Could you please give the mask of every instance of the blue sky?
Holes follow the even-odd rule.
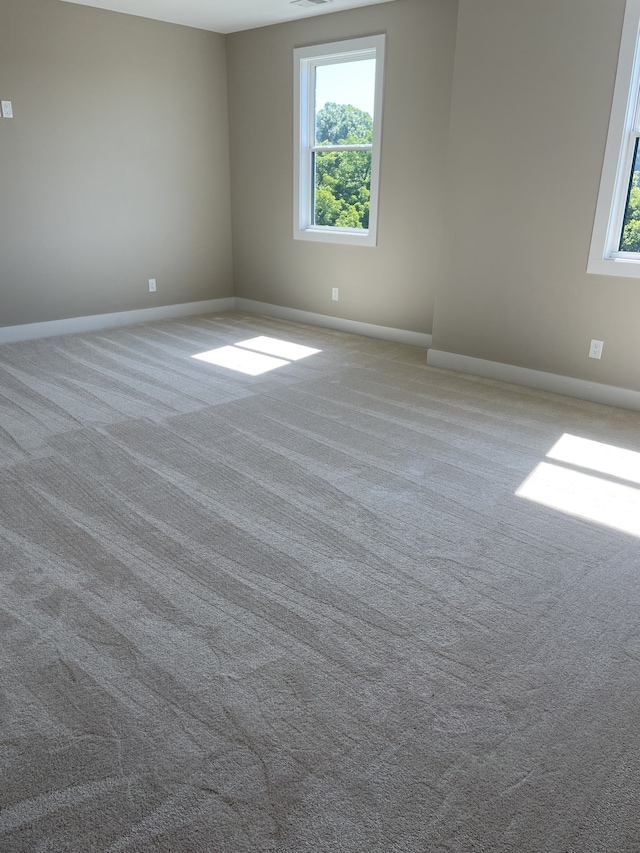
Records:
[[[341,104],[350,104],[368,113],[373,117],[374,109],[375,74],[375,59],[338,63],[316,67],[316,110],[322,109],[327,102],[333,102]]]

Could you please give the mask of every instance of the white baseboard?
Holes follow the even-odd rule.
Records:
[[[0,327],[0,344],[75,333],[79,333],[180,317],[233,310],[235,306],[235,298],[225,298],[208,300],[119,312],[13,326]]]
[[[521,367],[433,349],[429,349],[427,356],[427,364],[432,367],[441,368],[497,380],[555,393],[584,400],[632,410],[640,411],[640,392],[622,388]]]
[[[243,298],[236,298],[235,302],[236,310],[307,324],[394,342],[426,349],[431,345],[431,335],[340,318],[261,302]]]
[[[324,315],[241,298],[223,298],[127,311],[79,317],[21,325],[0,327],[0,344],[75,333],[80,333],[194,315],[237,310],[351,333],[418,347],[426,349],[431,345],[431,335]]]
[[[631,410],[640,411],[640,392],[618,387],[433,349],[431,335],[340,318],[242,298],[229,297],[173,305],[12,326],[0,327],[0,344],[9,343],[73,333],[79,333],[180,317],[237,310],[336,330],[427,349],[427,366],[461,372]]]

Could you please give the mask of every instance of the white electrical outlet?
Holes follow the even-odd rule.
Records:
[[[602,351],[604,342],[600,340],[595,340],[594,338],[591,342],[589,353],[589,358],[600,359],[602,355]]]
[[[334,301],[338,301],[339,297],[339,290],[337,287],[333,287],[335,288],[332,288],[332,300]]]
[[[149,279],[148,282],[149,292],[156,292],[156,279]]]
[[[13,118],[12,104],[11,101],[5,100],[0,101],[0,107],[1,113],[3,118]]]

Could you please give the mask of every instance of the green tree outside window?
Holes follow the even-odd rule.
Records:
[[[329,151],[315,153],[315,224],[345,228],[368,229],[369,219],[371,172],[371,151]],[[373,137],[373,119],[368,113],[351,105],[328,103],[316,114],[316,145],[348,145],[371,144]]]

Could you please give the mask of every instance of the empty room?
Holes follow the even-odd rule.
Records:
[[[640,850],[640,148],[640,0],[0,0],[0,851],[14,853],[635,853]]]

